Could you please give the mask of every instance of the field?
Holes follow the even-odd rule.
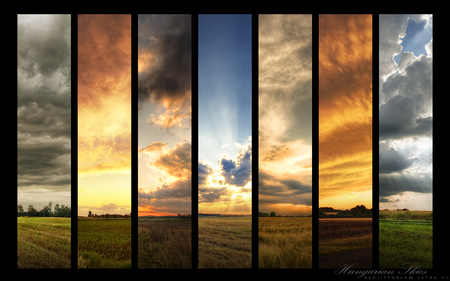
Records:
[[[319,219],[319,255],[320,257],[348,251],[372,247],[372,218],[350,218],[348,219]]]
[[[379,227],[380,231],[379,244],[379,259],[380,267],[389,268],[402,268],[404,264],[412,265],[417,264],[424,268],[432,268],[433,248],[433,238],[432,211],[380,211],[380,218]]]
[[[18,268],[71,268],[71,218],[47,217],[17,217],[18,223],[17,264]]]
[[[106,219],[96,218],[98,219],[78,218],[78,268],[131,268],[131,219]]]
[[[312,268],[312,217],[259,217],[259,256],[258,258],[259,268]]]
[[[198,222],[199,226],[198,233],[198,268],[251,268],[252,264],[252,232],[251,217],[199,217]]]
[[[192,224],[191,220],[183,220],[167,218],[168,219],[148,218],[139,218],[138,227],[138,268],[192,268],[191,234]]]

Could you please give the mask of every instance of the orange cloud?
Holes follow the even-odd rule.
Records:
[[[79,173],[98,173],[102,172],[130,170],[131,164],[131,15],[78,15],[78,141]]]
[[[372,189],[372,49],[372,20],[371,15],[319,15],[319,196],[319,200],[336,196],[343,196],[347,195],[352,198],[358,193],[363,193]],[[371,202],[355,202],[348,200],[349,208],[356,204],[364,204],[371,207]]]

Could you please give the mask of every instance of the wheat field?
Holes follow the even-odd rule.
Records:
[[[259,262],[259,268],[312,268],[312,217],[259,217]]]

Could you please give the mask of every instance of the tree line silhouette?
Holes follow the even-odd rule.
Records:
[[[27,211],[25,212],[22,205],[17,205],[17,216],[40,217],[71,217],[71,208],[67,206],[63,205],[55,204],[53,212],[52,209],[53,203],[49,201],[49,204],[45,206],[40,210],[39,211],[35,209],[33,205],[29,205]]]

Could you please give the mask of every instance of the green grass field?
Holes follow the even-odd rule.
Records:
[[[17,264],[18,268],[71,268],[71,218],[47,217],[17,217],[18,223]]]
[[[312,268],[312,217],[259,217],[259,256],[258,258],[259,268]]]
[[[379,259],[380,267],[389,268],[403,268],[405,264],[408,267],[413,264],[417,264],[424,268],[432,268],[433,250],[433,237],[432,232],[433,228],[431,211],[414,212],[400,211],[380,211],[380,217],[379,228],[380,232],[379,241]]]
[[[199,217],[198,238],[199,242],[198,249],[198,268],[251,268],[252,264],[252,232],[251,217]]]
[[[131,268],[131,219],[96,219],[78,218],[78,268]]]
[[[138,225],[138,268],[192,268],[191,236],[192,220],[175,219],[167,218],[163,219],[159,218],[139,218]]]

